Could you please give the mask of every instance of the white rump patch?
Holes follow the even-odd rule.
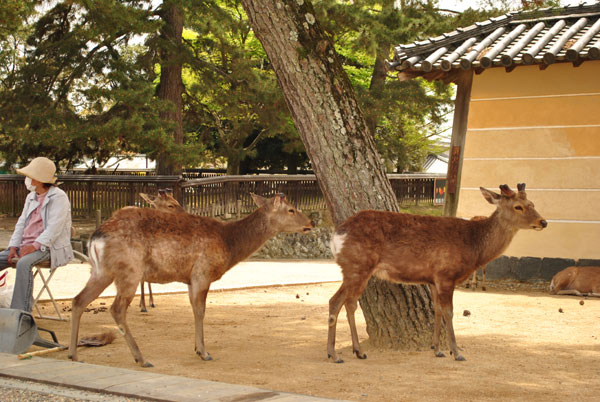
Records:
[[[101,262],[105,246],[105,241],[102,239],[95,239],[90,242],[89,247],[89,257],[92,263],[92,270],[98,273],[101,268],[100,262]]]
[[[347,234],[342,234],[334,233],[334,234],[331,239],[330,244],[330,248],[335,259],[337,256],[341,251]]]

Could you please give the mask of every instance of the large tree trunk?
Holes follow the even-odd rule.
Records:
[[[242,0],[255,33],[262,44],[272,64],[288,105],[305,146],[335,224],[339,224],[359,210],[370,209],[397,211],[398,207],[394,193],[386,176],[372,136],[358,105],[354,91],[330,40],[314,17],[315,13],[311,4],[304,1]],[[418,348],[429,347],[433,325],[433,313],[429,290],[423,287],[401,286],[373,279],[361,299],[361,306],[367,322],[367,331],[373,344],[399,347]]]
[[[177,1],[164,1],[163,8],[160,14],[164,24],[161,33],[161,40],[160,62],[161,66],[160,81],[157,90],[158,98],[169,102],[171,107],[167,110],[161,112],[160,117],[170,125],[175,144],[183,144],[182,95],[183,90],[181,57],[178,53],[182,43],[183,21],[183,10]],[[162,175],[180,174],[181,168],[170,157],[168,153],[160,153],[157,163],[157,174]]]

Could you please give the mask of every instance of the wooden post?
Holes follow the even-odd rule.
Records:
[[[467,129],[469,107],[473,76],[473,70],[468,70],[461,73],[456,82],[457,86],[457,93],[455,101],[455,107],[450,148],[450,158],[447,175],[447,185],[444,212],[444,216],[456,216],[459,197],[460,185],[465,142]]]
[[[101,224],[101,210],[97,209],[99,210],[94,211],[96,212],[96,228],[98,228]]]
[[[237,217],[236,215],[237,220],[239,220],[241,219],[241,215],[242,201],[241,199],[237,199],[236,202],[236,211]]]

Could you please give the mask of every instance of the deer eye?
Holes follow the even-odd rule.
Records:
[[[523,207],[519,205],[518,205],[514,207],[514,209],[519,211],[523,211]]]
[[[294,209],[290,209],[287,211],[291,214],[294,214],[295,212],[295,210]]]

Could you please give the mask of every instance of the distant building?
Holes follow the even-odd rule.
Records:
[[[596,260],[600,259],[600,152],[600,1],[592,4],[511,13],[429,39],[396,47],[394,61],[391,65],[401,79],[423,78],[457,83],[457,93],[450,154],[446,211],[463,217],[490,214],[493,208],[482,199],[479,186],[497,190],[499,184],[508,184],[514,189],[518,182],[526,182],[529,198],[534,201],[538,210],[550,223],[543,232],[520,231],[506,252],[507,256],[562,260],[566,265],[576,260]]]
[[[99,172],[123,173],[128,173],[143,172],[147,173],[154,172],[156,166],[156,162],[147,158],[146,155],[140,154],[135,155],[124,155],[112,157],[105,163],[101,165],[97,165],[96,168]],[[93,167],[94,161],[92,160],[86,160],[85,162],[77,165],[71,170],[80,173],[88,170]]]

